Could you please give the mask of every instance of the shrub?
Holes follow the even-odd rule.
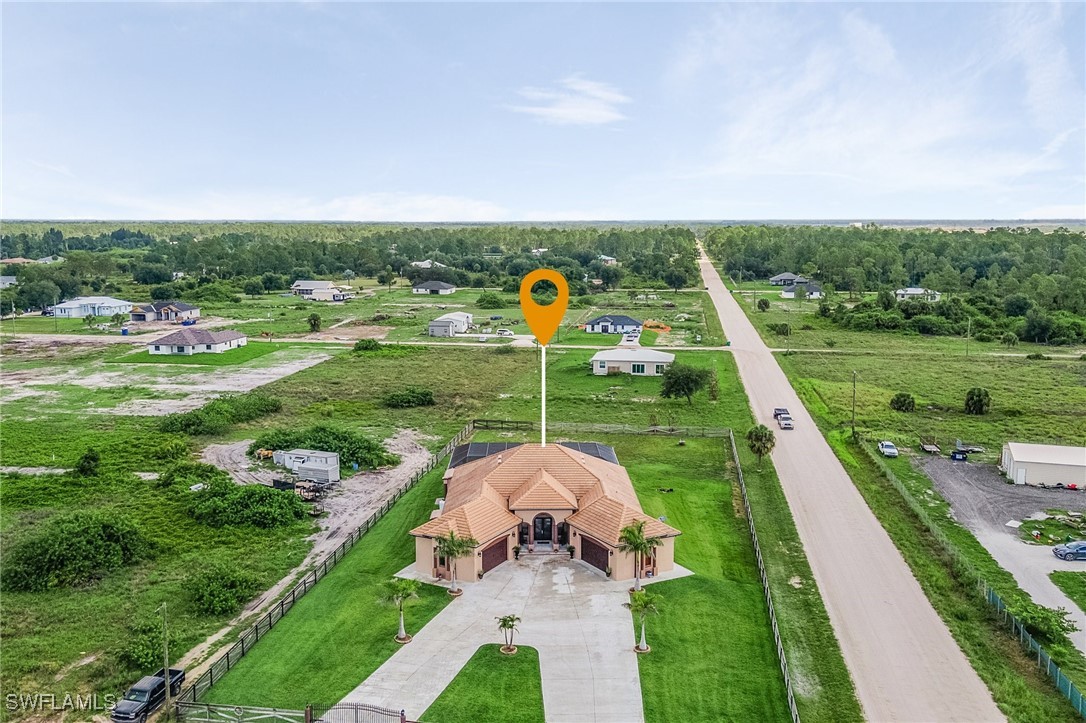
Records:
[[[492,348],[492,353],[500,355],[510,355],[516,353],[516,349],[510,345],[499,345],[499,346]]]
[[[836,341],[832,338],[828,338],[824,340],[825,347],[833,349],[836,345]]]
[[[431,406],[435,403],[432,391],[426,389],[415,387],[410,387],[405,389],[388,393],[383,398],[382,402],[385,407],[394,408],[407,408],[425,406]]]
[[[258,588],[256,578],[233,567],[215,563],[185,578],[184,587],[192,601],[194,607],[199,613],[212,616],[233,614],[239,611],[246,601],[253,597]]]
[[[801,331],[808,331],[815,330],[813,326],[809,324],[803,324],[800,328]]]
[[[1029,360],[1048,360],[1052,358],[1042,353],[1034,352],[1033,353],[1027,354],[1025,358]]]
[[[51,588],[80,585],[94,580],[107,572],[132,563],[148,554],[149,546],[140,530],[134,523],[115,514],[98,511],[82,511],[52,519],[12,545],[3,568],[2,581],[4,589],[16,591],[39,591]]]
[[[180,486],[191,487],[197,484],[207,485],[215,481],[229,481],[229,475],[221,469],[210,464],[199,462],[182,461],[175,464],[159,477],[157,486],[164,487]]]
[[[380,351],[382,346],[378,340],[374,339],[359,339],[354,343],[353,351],[358,352],[363,352]]]
[[[82,476],[97,476],[100,460],[100,455],[96,448],[91,447],[81,457],[76,468],[77,473]]]
[[[162,667],[164,638],[162,617],[158,615],[147,615],[139,618],[130,625],[124,639],[124,645],[118,652],[118,657],[123,664],[135,670],[156,670]],[[166,641],[171,649],[179,640],[176,627],[167,626]]]
[[[896,394],[890,401],[889,405],[891,409],[901,412],[914,412],[916,407],[915,400],[911,394],[902,392]]]
[[[187,456],[189,452],[188,446],[184,440],[176,438],[163,440],[151,453],[155,459],[164,460],[175,460]]]
[[[763,298],[759,298],[756,303],[757,309],[762,312],[767,312],[770,307],[770,303],[768,299]]]
[[[768,327],[779,336],[791,336],[791,328],[790,324],[786,323],[780,323],[778,324],[772,324]]]
[[[986,332],[981,332],[976,334],[973,338],[978,342],[985,343],[989,343],[994,341],[994,337],[990,334]]]
[[[282,409],[282,401],[259,392],[249,392],[243,394],[223,396],[208,403],[202,408],[188,412],[169,415],[163,418],[159,425],[159,431],[175,433],[179,432],[191,435],[206,435],[220,433],[233,424],[250,421],[266,415],[278,412]]]
[[[981,388],[973,388],[967,391],[965,402],[965,413],[972,415],[982,415],[986,414],[990,411],[991,403],[991,399],[990,394],[987,389]]]
[[[228,479],[217,478],[206,484],[205,488],[192,494],[189,506],[189,514],[199,522],[214,527],[249,525],[264,528],[272,528],[285,525],[306,516],[307,507],[300,497],[291,492],[278,490],[262,485],[237,485]]]
[[[1029,632],[1048,643],[1059,643],[1066,642],[1067,635],[1074,632],[1078,629],[1074,622],[1070,620],[1068,611],[1062,608],[1051,609],[1023,599],[1016,599],[1009,602],[1007,606],[1009,612],[1021,621]]]
[[[1015,333],[1011,332],[1005,332],[1000,338],[1000,342],[1004,345],[1010,347],[1017,346],[1019,341],[1018,337]]]
[[[476,307],[484,309],[500,309],[511,305],[506,302],[501,296],[493,292],[483,292],[476,301]]]
[[[357,463],[360,468],[370,469],[399,463],[398,457],[385,451],[381,444],[355,432],[327,425],[316,425],[305,429],[277,429],[268,431],[258,437],[249,448],[250,455],[260,448],[275,449],[289,449],[298,448],[315,449],[338,453],[342,464],[349,465]]]

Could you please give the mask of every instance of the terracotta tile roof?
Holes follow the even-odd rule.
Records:
[[[639,507],[633,507],[608,497],[599,497],[596,501],[583,507],[568,518],[567,522],[572,526],[587,533],[594,538],[617,547],[621,530],[637,521],[645,521],[645,536],[650,537],[667,537],[681,534],[678,530],[643,513]]]
[[[509,498],[509,510],[555,509],[577,508],[577,498],[544,469],[540,469],[520,486]]]
[[[519,524],[521,519],[508,510],[552,509],[576,511],[568,519],[571,524],[604,542],[615,545],[622,528],[638,520],[646,521],[646,534],[653,536],[676,536],[679,531],[643,513],[627,471],[620,465],[559,445],[524,444],[451,468],[445,475],[447,489],[443,514],[411,532],[417,536],[433,537],[445,534],[452,528],[458,534],[471,536],[483,542]]]
[[[439,516],[412,530],[411,535],[434,538],[447,535],[452,529],[458,536],[475,538],[479,543],[484,543],[520,525],[521,519],[500,505],[486,498],[479,498],[451,511],[447,509]]]

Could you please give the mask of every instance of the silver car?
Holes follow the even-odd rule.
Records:
[[[878,451],[884,456],[890,458],[895,458],[899,456],[898,450],[892,442],[888,441],[882,441],[878,443]]]

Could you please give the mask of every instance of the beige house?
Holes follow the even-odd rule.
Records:
[[[643,512],[626,470],[619,464],[612,448],[596,443],[569,443],[542,446],[538,444],[474,444],[457,447],[445,476],[446,497],[430,521],[410,531],[416,539],[416,571],[437,578],[450,578],[451,561],[437,555],[435,539],[454,531],[458,536],[474,538],[479,543],[472,553],[455,561],[458,581],[473,582],[492,569],[513,558],[513,547],[519,543],[523,554],[567,554],[567,544],[574,547],[573,557],[621,581],[635,576],[634,556],[617,551],[621,529],[637,521],[646,522],[645,535],[664,539],[652,557],[644,561],[643,575],[650,576],[674,569],[674,539],[681,532]]]
[[[625,346],[614,349],[597,352],[590,360],[591,369],[594,375],[620,374],[624,373],[633,375],[660,376],[675,359],[675,354],[657,351],[652,349]]]

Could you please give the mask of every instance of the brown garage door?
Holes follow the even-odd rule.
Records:
[[[507,560],[507,546],[506,539],[503,537],[488,547],[484,549],[482,556],[483,573],[488,572],[498,565]]]
[[[605,572],[609,565],[608,560],[609,557],[607,548],[589,538],[582,535],[581,540],[581,559]]]

